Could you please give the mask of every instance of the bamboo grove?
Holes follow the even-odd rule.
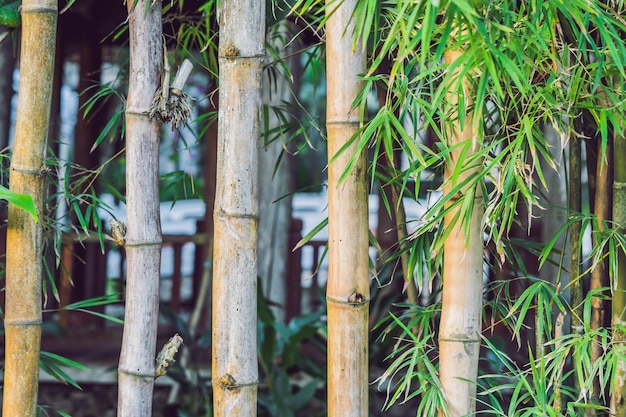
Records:
[[[169,59],[192,58],[212,86],[195,105],[207,111],[197,118],[216,138],[208,147],[215,161],[214,187],[207,185],[207,212],[212,213],[204,293],[212,277],[210,331],[211,376],[198,389],[204,397],[195,414],[211,416],[299,415],[307,404],[295,406],[296,399],[325,396],[321,413],[332,417],[374,415],[405,403],[416,416],[626,415],[626,236],[626,94],[626,7],[622,1],[317,0],[197,2],[191,14],[177,20],[186,2],[126,1],[127,20],[115,37],[129,37],[128,91],[96,93],[121,96],[122,107],[104,128],[122,124],[125,161],[126,224],[112,221],[111,239],[124,248],[126,259],[125,320],[119,367],[119,416],[150,416],[154,384],[162,237],[159,210],[159,152],[169,93],[183,98],[182,88],[170,89]],[[44,179],[57,3],[29,0],[20,5],[0,1],[0,23],[22,15],[21,32],[21,66],[16,134],[12,147],[10,190],[0,196],[10,201],[6,271],[4,415],[35,417],[40,353],[43,235],[53,222],[44,220]],[[285,242],[259,233],[289,233],[285,226],[263,227],[259,212],[290,195],[269,197],[259,192],[265,181],[289,181],[288,173],[264,178],[259,156],[271,141],[280,141],[284,152],[274,164],[284,164],[311,145],[311,132],[321,135],[327,154],[328,219],[312,232],[328,226],[328,279],[320,311],[279,324],[269,306],[281,303],[260,284],[269,261],[258,259],[260,242]],[[291,371],[306,362],[300,345],[315,338],[324,340],[324,369],[313,370],[311,383],[293,383]],[[369,229],[368,194],[378,194],[380,211],[386,210],[391,226],[375,234]],[[403,201],[420,205],[420,218],[406,220]],[[313,90],[325,89],[325,103],[299,86],[306,78]],[[279,82],[293,95],[288,99],[270,99]],[[383,410],[373,410],[372,397],[384,393]],[[100,219],[83,219],[78,229],[87,230]],[[199,323],[204,300],[192,317]],[[28,193],[35,207],[17,198]],[[309,107],[324,108],[318,120]],[[265,395],[283,383],[286,391]],[[281,123],[270,127],[269,112]],[[103,133],[92,146],[105,146]],[[294,249],[314,237],[310,233]],[[382,242],[392,232],[392,244]],[[382,300],[391,291],[393,302]]]

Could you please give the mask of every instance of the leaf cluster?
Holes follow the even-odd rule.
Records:
[[[555,166],[555,155],[545,136],[544,127],[548,124],[565,138],[574,134],[573,119],[584,110],[592,115],[605,143],[608,130],[621,131],[624,121],[624,103],[619,94],[626,81],[623,63],[626,59],[626,45],[620,40],[626,26],[620,15],[621,6],[578,0],[565,3],[557,1],[510,2],[506,1],[386,1],[362,0],[353,15],[358,29],[355,37],[370,51],[370,66],[363,76],[364,88],[354,104],[364,121],[363,127],[353,139],[357,144],[356,156],[367,148],[373,149],[374,160],[384,154],[392,158],[399,149],[408,160],[409,168],[397,171],[395,181],[403,191],[409,185],[414,186],[413,194],[418,195],[423,177],[439,172],[451,155],[448,137],[458,124],[462,128],[468,116],[473,132],[473,140],[482,146],[473,156],[461,157],[458,172],[474,167],[479,174],[460,182],[456,172],[447,180],[453,187],[429,209],[417,233],[421,234],[440,227],[443,217],[456,203],[463,208],[457,221],[467,218],[472,205],[459,200],[472,199],[474,194],[465,191],[461,199],[453,201],[458,192],[481,188],[485,206],[487,231],[501,253],[509,230],[517,221],[518,203],[526,204],[530,215],[539,203],[536,190],[538,186],[547,187],[544,170]],[[382,97],[378,111],[368,119],[368,99],[374,95]],[[451,50],[463,51],[453,63],[445,63],[445,54]],[[426,144],[421,139],[429,133],[437,138],[436,143]],[[437,243],[447,235],[442,232]]]

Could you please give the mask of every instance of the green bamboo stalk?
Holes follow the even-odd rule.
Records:
[[[43,277],[42,253],[43,241],[43,226],[23,210],[11,205],[9,209],[6,262],[5,362],[2,415],[8,417],[36,417],[42,315],[42,296],[41,285]],[[43,214],[46,165],[45,161],[54,69],[57,16],[57,0],[24,0],[21,11],[23,17],[19,91],[15,135],[11,165],[10,191],[31,195],[39,217]]]
[[[593,195],[594,203],[594,212],[597,222],[592,225],[592,243],[595,247],[600,244],[598,235],[605,231],[608,223],[611,219],[611,176],[613,165],[612,156],[613,152],[611,140],[603,152],[601,140],[597,139],[597,157],[595,178],[596,182]],[[590,290],[595,291],[608,286],[609,277],[604,255],[601,259],[591,270]],[[604,300],[597,296],[591,299],[591,316],[589,326],[593,332],[604,326],[605,316]],[[599,340],[591,346],[591,358],[594,363],[601,358],[604,353],[601,341]],[[594,402],[598,402],[602,396],[600,380],[594,377],[593,386],[590,395]],[[594,410],[586,411],[587,416],[598,414]],[[607,250],[603,249],[604,254],[608,256]],[[582,315],[582,306],[580,306],[581,313]]]
[[[571,301],[574,311],[571,324],[573,331],[578,332],[582,331],[583,295],[581,273],[581,249],[580,245],[581,229],[581,222],[574,222],[570,228],[570,278],[572,282],[571,287]],[[581,149],[580,138],[572,137],[569,142],[569,184],[568,205],[570,217],[581,212],[582,208],[581,203]]]
[[[626,302],[626,256],[624,252],[625,248],[617,247],[617,270],[614,277],[615,281],[612,302],[612,322],[614,339],[613,340],[614,348],[623,351],[626,346]],[[620,229],[622,233],[626,232],[626,165],[623,160],[626,150],[626,137],[622,131],[614,135],[614,171],[613,194],[613,223]],[[626,361],[622,354],[617,355],[617,363],[615,367],[611,405],[613,415],[620,416],[626,415]]]

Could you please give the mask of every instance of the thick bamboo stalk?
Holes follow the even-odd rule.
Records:
[[[130,57],[129,88],[126,111],[126,150],[127,230],[125,238],[127,265],[125,316],[124,332],[118,370],[119,379],[118,416],[128,416],[148,417],[152,416],[152,400],[154,377],[159,295],[160,261],[162,240],[160,221],[159,194],[159,163],[160,121],[149,118],[148,114],[153,97],[161,81],[162,47],[161,1],[141,0],[137,2],[128,1]]]
[[[5,332],[5,361],[2,415],[8,417],[34,417],[36,413],[42,316],[42,249],[43,243],[42,222],[37,223],[26,211],[10,205],[7,231]],[[11,165],[10,189],[15,193],[31,194],[39,217],[43,215],[44,201],[46,144],[50,113],[54,68],[57,13],[57,0],[24,0],[21,11],[23,19],[19,92],[15,135]]]
[[[351,17],[357,4],[356,0],[335,1],[329,0],[327,4],[326,46],[327,86],[327,124],[329,164],[328,173],[329,225],[329,271],[327,287],[328,331],[328,416],[368,416],[368,315],[370,296],[369,286],[367,168],[366,154],[354,155],[355,149],[352,145],[338,156],[338,152],[358,130],[360,122],[359,112],[351,106],[363,85],[357,76],[365,70],[365,56],[360,44],[353,48],[354,21]],[[357,156],[358,161],[344,181],[339,181],[347,168],[350,158]]]
[[[215,207],[214,212],[214,269],[212,318],[213,326],[212,367],[214,402],[215,417],[247,417],[256,415],[257,405],[258,374],[256,336],[257,328],[257,270],[258,202],[258,152],[260,135],[261,75],[265,49],[265,3],[251,0],[239,1],[230,0],[221,2],[220,20],[219,70],[220,74],[218,136],[218,158]]]
[[[439,338],[440,366],[440,379],[446,396],[448,417],[471,415],[475,412],[476,386],[480,345],[482,297],[483,263],[483,234],[482,219],[484,210],[480,186],[474,190],[464,189],[460,198],[474,198],[471,216],[462,219],[460,205],[450,211],[444,218],[445,227],[451,229],[444,245],[442,311]],[[456,126],[452,127],[448,136],[448,147],[454,147],[445,168],[444,192],[449,193],[452,187],[475,174],[481,167],[467,165],[467,158],[479,150],[480,141],[476,139],[472,130],[471,114],[458,114],[459,119],[464,119],[464,127]],[[451,64],[463,54],[462,50],[452,49],[445,53],[446,64]],[[456,109],[459,98],[456,89],[452,88],[448,98],[451,107]],[[453,184],[451,177],[461,164],[461,173]],[[464,100],[469,101],[467,85],[464,84],[465,94]],[[459,156],[465,151],[465,161]],[[439,416],[445,415],[441,408]],[[463,83],[462,79],[454,82]],[[470,106],[466,102],[465,109]]]

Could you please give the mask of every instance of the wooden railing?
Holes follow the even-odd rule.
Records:
[[[124,251],[108,240],[104,242],[105,251],[102,253],[101,243],[97,236],[79,237],[75,235],[66,234],[63,240],[60,265],[58,271],[58,282],[60,306],[67,305],[72,302],[105,294],[107,282],[107,258],[113,250],[120,254],[117,276],[121,277],[125,276],[125,266]],[[171,290],[164,302],[176,312],[190,310],[195,302],[200,286],[209,236],[203,232],[193,235],[163,235],[163,249],[171,248],[172,275],[167,277],[171,280]],[[306,243],[303,248],[289,252],[286,269],[286,296],[285,315],[287,321],[305,311],[315,311],[320,306],[318,271],[322,255],[327,241],[313,240]],[[192,276],[191,299],[182,298],[183,280],[183,247],[190,243],[194,245],[194,262]],[[294,219],[290,230],[289,249],[294,248],[302,237],[302,221]],[[70,326],[69,314],[61,309],[59,316],[59,324],[63,327]],[[304,263],[311,266],[307,271],[303,271],[303,253],[310,252],[311,259]],[[303,274],[312,281],[306,288],[302,287]],[[161,256],[168,256],[167,251],[163,251]],[[80,270],[83,277],[76,277]],[[97,321],[97,317],[92,317],[93,322]],[[303,252],[304,247],[310,248]]]

